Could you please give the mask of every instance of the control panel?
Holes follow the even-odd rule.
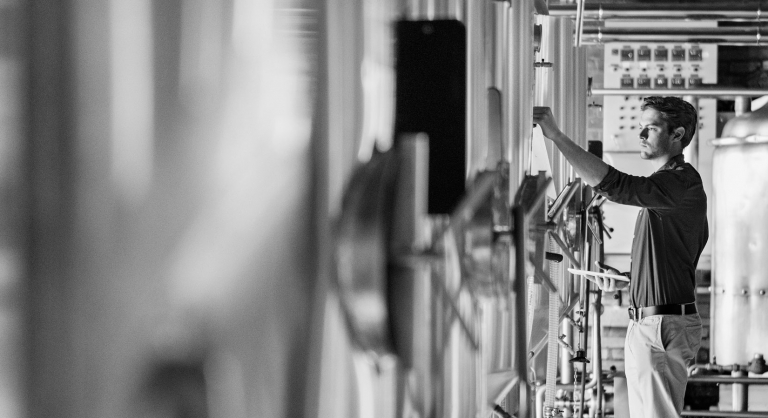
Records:
[[[606,43],[604,47],[604,88],[670,89],[695,88],[705,84],[717,84],[717,64],[718,52],[717,45],[681,43]]]
[[[616,96],[605,96],[603,106],[603,139],[605,151],[639,151],[639,119],[641,115],[642,97],[653,95],[667,95],[663,90],[696,88],[706,84],[717,84],[717,70],[718,46],[709,44],[673,43],[606,43],[604,49],[604,87],[633,90],[626,95]],[[716,127],[716,101],[712,99],[700,99],[699,103],[700,131],[702,138],[711,139],[715,137]],[[648,94],[638,95],[637,90],[648,90]]]

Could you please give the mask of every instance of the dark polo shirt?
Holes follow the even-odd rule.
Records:
[[[631,257],[630,288],[630,303],[636,307],[695,302],[695,270],[701,253],[708,239],[707,202],[700,175],[691,164],[685,162],[682,154],[674,157],[649,177],[632,176],[621,172],[612,167],[594,191],[617,203],[641,207],[635,226]]]

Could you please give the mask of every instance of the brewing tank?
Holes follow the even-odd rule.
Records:
[[[763,353],[768,345],[768,336],[765,332],[765,325],[768,320],[768,219],[765,215],[768,210],[768,140],[764,123],[755,124],[755,118],[766,111],[762,109],[744,118],[737,118],[725,126],[724,133],[740,135],[713,141],[716,147],[713,162],[714,218],[713,233],[712,331],[713,354],[719,364],[747,364],[756,353]]]

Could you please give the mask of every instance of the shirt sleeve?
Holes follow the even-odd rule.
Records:
[[[653,209],[668,209],[680,206],[685,196],[685,192],[688,188],[682,174],[677,170],[666,170],[657,172],[648,177],[630,175],[619,171],[609,165],[609,171],[600,183],[595,187],[595,191],[601,194],[609,200],[617,203]]]

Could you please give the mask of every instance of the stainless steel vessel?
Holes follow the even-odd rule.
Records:
[[[749,136],[745,138],[723,138],[715,141],[716,148],[713,163],[714,213],[714,229],[711,237],[714,241],[712,308],[712,353],[720,364],[748,363],[756,352],[764,352],[768,344],[768,335],[765,331],[768,320],[768,224],[768,181],[768,136]]]

